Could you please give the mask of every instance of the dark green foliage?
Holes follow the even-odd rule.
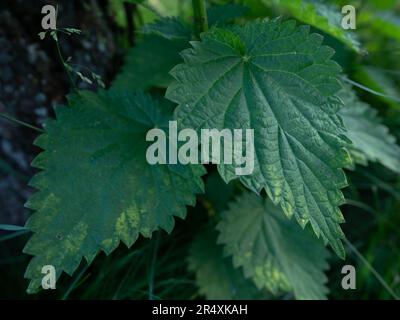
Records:
[[[382,48],[399,47],[399,18],[394,3],[373,1],[360,7],[359,24],[356,31],[346,31],[340,26],[342,1],[302,0],[195,1],[197,5],[207,4],[207,10],[193,12],[175,0],[156,5],[156,1],[132,1],[135,8],[136,44],[126,51],[124,65],[108,90],[77,91],[68,96],[66,106],[55,108],[55,118],[47,120],[35,144],[42,149],[32,164],[38,171],[29,184],[36,190],[26,205],[33,211],[24,229],[0,224],[0,229],[12,233],[0,236],[0,250],[5,257],[13,250],[29,254],[0,259],[0,267],[11,263],[19,273],[26,267],[25,276],[30,281],[28,292],[40,298],[46,295],[40,291],[43,265],[54,265],[57,271],[57,291],[48,295],[59,298],[144,299],[258,299],[397,298],[400,294],[400,218],[400,150],[395,137],[400,137],[399,76],[400,63],[395,51],[381,52]],[[254,170],[250,175],[238,176],[235,170],[238,163],[212,165],[149,164],[146,157],[148,130],[155,128],[167,129],[169,120],[177,120],[179,129],[254,129]],[[356,265],[359,290],[349,293],[342,290],[340,269],[345,264]],[[25,283],[20,273],[18,286],[8,290],[17,297]],[[6,267],[6,278],[13,277],[13,269]],[[112,8],[124,7],[116,0]],[[6,280],[1,286],[12,287]]]

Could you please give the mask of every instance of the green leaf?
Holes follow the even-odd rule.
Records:
[[[113,88],[130,90],[139,89],[146,89],[150,87],[167,87],[173,79],[168,72],[177,64],[181,61],[179,54],[181,51],[189,46],[188,41],[178,40],[170,40],[164,37],[157,35],[149,35],[144,37],[143,41],[139,43],[134,47],[130,49],[126,57],[126,61],[121,73],[120,72],[113,84]]]
[[[221,211],[226,209],[229,202],[232,198],[234,194],[235,189],[233,184],[226,184],[219,174],[214,171],[208,175],[205,184],[205,194],[201,196],[205,198],[203,202],[207,204],[207,208],[210,215],[214,215],[217,211]]]
[[[23,251],[33,256],[24,276],[32,280],[27,292],[34,292],[40,285],[42,277],[41,270],[44,265],[53,265],[56,269],[58,277],[63,270],[71,276],[84,256],[89,264],[101,249],[108,255],[118,246],[121,240],[128,246],[132,245],[140,234],[146,237],[151,237],[152,232],[161,228],[170,233],[174,226],[174,216],[185,218],[187,205],[195,205],[195,193],[202,192],[203,188],[201,176],[204,172],[203,166],[161,165],[149,165],[146,159],[146,150],[149,143],[145,141],[148,130],[155,127],[166,127],[170,114],[148,95],[132,92],[121,92],[115,91],[102,91],[98,93],[82,92],[71,97],[69,101],[71,108],[61,107],[56,109],[57,120],[51,120],[46,123],[46,132],[36,140],[36,144],[45,150],[33,161],[32,165],[43,170],[32,179],[31,185],[40,191],[29,199],[27,206],[36,211],[28,221],[27,226],[34,234]]]
[[[247,13],[249,9],[247,6],[240,4],[232,3],[228,3],[228,4],[212,6],[207,9],[208,22],[210,26],[218,24],[223,24],[231,21],[237,18],[241,17]]]
[[[400,148],[396,143],[395,138],[389,133],[389,129],[382,124],[382,120],[377,115],[377,111],[365,103],[360,100],[352,90],[350,86],[347,86],[339,93],[346,106],[339,111],[342,117],[347,130],[348,137],[352,140],[353,144],[349,147],[350,151],[356,162],[361,164],[365,164],[369,161],[376,161],[396,172],[400,173]]]
[[[327,259],[329,255],[325,247],[310,233],[302,229],[292,220],[284,219],[281,210],[270,201],[249,193],[241,195],[235,202],[230,204],[230,209],[222,214],[222,219],[217,228],[220,230],[219,243],[224,244],[224,252],[233,258],[234,267],[243,267],[245,276],[252,279],[258,288],[266,288],[275,294],[280,291],[292,291],[297,299],[325,299],[328,290],[325,286],[327,279],[323,271],[328,268]]]
[[[374,7],[381,9],[392,9],[396,6],[396,2],[398,2],[398,0],[371,0],[371,4],[372,3]]]
[[[17,231],[26,230],[26,228],[21,226],[12,225],[6,224],[0,224],[0,230],[9,231]]]
[[[186,41],[190,40],[192,30],[177,17],[165,17],[154,22],[146,25],[142,28],[141,32],[145,34],[155,34],[165,38],[169,40],[186,40]],[[164,51],[160,51],[160,53]]]
[[[289,11],[292,16],[301,21],[314,27],[319,29],[336,38],[347,45],[356,52],[361,52],[360,44],[357,37],[354,32],[349,31],[342,28],[341,23],[343,16],[340,9],[334,5],[321,2],[317,0],[276,0],[275,3],[281,7]]]
[[[200,294],[205,296],[208,300],[247,300],[261,298],[262,294],[251,281],[245,279],[240,269],[235,269],[230,258],[224,258],[222,248],[216,244],[217,238],[217,232],[209,228],[197,236],[192,244],[189,257],[189,270],[196,273],[196,280]]]
[[[46,35],[46,32],[39,32],[38,35],[40,39],[40,40],[44,40]]]
[[[241,176],[240,180],[245,186],[258,193],[264,188],[275,204],[280,204],[288,217],[294,216],[303,227],[310,221],[316,234],[329,242],[339,256],[344,258],[344,249],[340,240],[344,235],[339,226],[344,220],[338,206],[345,201],[339,189],[347,185],[344,173],[341,169],[352,162],[345,148],[348,143],[343,124],[337,113],[342,106],[341,100],[334,95],[341,87],[336,78],[341,68],[330,59],[333,54],[332,48],[321,46],[322,36],[309,33],[309,26],[296,27],[294,20],[283,23],[278,20],[253,22],[244,26],[227,29],[214,28],[202,35],[202,42],[192,42],[194,49],[185,50],[182,54],[185,63],[178,65],[171,72],[177,81],[168,88],[166,95],[169,99],[178,103],[175,116],[180,126],[200,129],[254,129],[254,143],[255,159],[254,170],[251,175]],[[220,164],[217,169],[226,182],[236,178],[235,169],[239,164]]]

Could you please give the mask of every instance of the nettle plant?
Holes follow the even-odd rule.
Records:
[[[323,36],[310,30],[309,23],[336,38],[357,54],[362,54],[362,49],[354,34],[340,27],[341,9],[306,1],[278,1],[278,5],[301,22],[273,16],[247,22],[245,6],[234,4],[206,8],[205,1],[193,0],[194,24],[176,17],[164,17],[141,28],[142,39],[127,55],[126,64],[109,89],[96,92],[78,91],[68,96],[68,106],[56,107],[56,119],[48,120],[35,144],[44,150],[31,164],[40,170],[30,182],[37,191],[26,204],[34,212],[26,225],[33,233],[23,252],[33,256],[25,275],[30,281],[28,292],[37,292],[41,286],[43,265],[54,265],[58,278],[63,272],[72,275],[84,258],[89,265],[100,251],[109,254],[123,242],[128,247],[134,246],[139,237],[151,238],[157,230],[173,231],[176,217],[185,219],[188,206],[195,206],[198,195],[206,191],[203,182],[207,174],[216,169],[223,181],[234,185],[238,191],[226,210],[218,210],[211,200],[223,195],[215,194],[209,198],[211,217],[195,237],[187,258],[189,270],[194,272],[200,293],[209,299],[264,298],[291,292],[296,299],[323,299],[327,297],[328,245],[340,259],[346,257],[342,241],[347,241],[339,225],[345,222],[339,206],[345,202],[341,189],[347,185],[344,169],[351,169],[354,163],[366,164],[368,160],[377,161],[396,172],[400,169],[400,149],[372,108],[357,97],[338,63],[333,60],[334,50],[323,44]],[[150,129],[167,127],[170,120],[176,120],[179,128],[204,129],[254,129],[254,169],[250,175],[235,175],[235,164],[202,165],[198,164],[148,164],[146,151],[151,142],[145,140]]]

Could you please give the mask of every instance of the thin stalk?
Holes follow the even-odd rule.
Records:
[[[68,77],[75,92],[78,92],[78,90],[73,79],[69,69],[68,70],[68,65],[64,59],[62,55],[59,43],[58,34],[58,29],[54,30],[55,34],[55,39],[57,51],[59,58],[63,66],[66,71]],[[58,16],[58,7],[57,5],[56,12],[56,20]]]
[[[13,239],[19,236],[24,235],[30,232],[29,230],[20,230],[22,231],[17,231],[9,234],[3,235],[5,236],[0,237],[0,242],[2,242]]]
[[[193,11],[194,17],[194,24],[196,35],[198,36],[201,35],[199,34],[208,30],[208,22],[206,6],[205,0],[192,0]]]
[[[374,90],[359,83],[349,79],[345,77],[342,77],[343,80],[348,83],[365,91],[375,95],[390,99],[396,102],[400,102],[400,99],[396,97],[379,92]]]
[[[136,259],[133,259],[130,266],[129,266],[128,270],[123,278],[120,282],[112,298],[112,300],[117,300],[119,296],[119,294],[121,290],[125,284],[127,280],[134,270],[136,271],[140,266],[141,265],[137,263]],[[135,252],[133,256],[137,255],[136,254],[136,252]]]
[[[21,226],[6,224],[0,224],[0,230],[9,231],[21,231],[28,230],[25,227]]]
[[[45,131],[35,126],[31,125],[27,123],[14,118],[13,117],[3,113],[0,113],[0,117],[5,119],[16,124],[29,128],[42,133]]]

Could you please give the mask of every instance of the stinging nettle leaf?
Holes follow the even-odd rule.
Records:
[[[217,227],[220,231],[219,242],[223,244],[225,254],[233,257],[234,267],[242,267],[246,277],[252,279],[259,289],[266,288],[274,294],[285,292],[294,292],[296,299],[326,299],[327,289],[325,285],[327,279],[323,271],[328,269],[327,259],[329,254],[325,247],[310,233],[300,228],[295,221],[286,219],[279,208],[273,205],[271,201],[249,193],[245,193],[232,202],[228,211],[223,212],[221,221]]]
[[[142,30],[144,37],[135,47],[131,48],[126,56],[126,61],[121,72],[117,77],[113,84],[113,88],[124,89],[146,89],[150,87],[167,87],[172,80],[169,72],[174,66],[180,62],[179,53],[190,45],[188,42],[191,36],[191,29],[178,18],[174,17],[167,17],[158,20],[153,23],[145,25]]]
[[[202,42],[192,42],[193,49],[185,50],[182,54],[184,62],[170,71],[176,80],[167,90],[166,97],[179,104],[175,112],[175,117],[182,128],[189,127],[199,130],[204,128],[229,129],[254,129],[255,168],[251,175],[240,177],[240,182],[257,193],[264,189],[275,204],[279,203],[288,217],[294,216],[303,227],[310,222],[315,233],[329,243],[340,257],[344,257],[344,249],[340,240],[344,235],[339,226],[344,220],[338,206],[345,201],[339,189],[348,184],[342,168],[352,162],[345,148],[348,142],[343,124],[337,113],[343,102],[334,94],[342,88],[337,79],[340,67],[331,59],[334,50],[322,45],[322,36],[309,33],[309,26],[296,26],[294,21],[282,22],[276,19],[272,21],[256,21],[241,27],[233,27],[229,29],[212,28],[209,32],[202,34]],[[236,165],[220,164],[217,169],[226,182],[236,178],[234,169]]]
[[[100,250],[108,254],[118,246],[121,240],[128,246],[132,245],[140,234],[146,237],[151,237],[152,232],[160,228],[170,233],[174,226],[174,217],[186,218],[186,205],[195,205],[195,193],[203,192],[203,183],[200,177],[206,172],[202,166],[165,165],[149,165],[146,159],[146,149],[150,142],[146,142],[146,133],[152,128],[166,126],[171,114],[148,95],[138,92],[120,92],[114,90],[97,93],[82,92],[69,98],[70,108],[62,107],[56,109],[57,120],[49,120],[45,127],[46,132],[36,140],[36,145],[45,150],[32,162],[33,166],[43,170],[32,179],[31,186],[40,190],[29,199],[27,206],[35,211],[27,223],[27,228],[35,233],[24,248],[24,252],[33,256],[24,276],[31,279],[28,292],[35,292],[40,285],[42,277],[41,270],[44,265],[54,265],[58,277],[63,270],[71,276],[84,256],[89,264]]]
[[[200,293],[210,300],[239,300],[260,299],[267,296],[262,291],[258,290],[256,286],[249,280],[245,279],[241,270],[233,267],[231,258],[224,258],[222,247],[217,245],[217,232],[209,228],[207,228],[196,237],[191,246],[190,254],[188,259],[189,269],[196,274],[196,282]]]
[[[390,135],[388,128],[382,124],[382,121],[378,115],[376,110],[360,100],[352,90],[350,86],[347,86],[339,93],[346,107],[341,109],[340,112],[347,130],[348,137],[354,143],[349,146],[349,150],[355,161],[360,164],[366,165],[368,161],[376,161],[396,172],[400,173],[400,147],[396,144],[396,140],[394,136]]]

